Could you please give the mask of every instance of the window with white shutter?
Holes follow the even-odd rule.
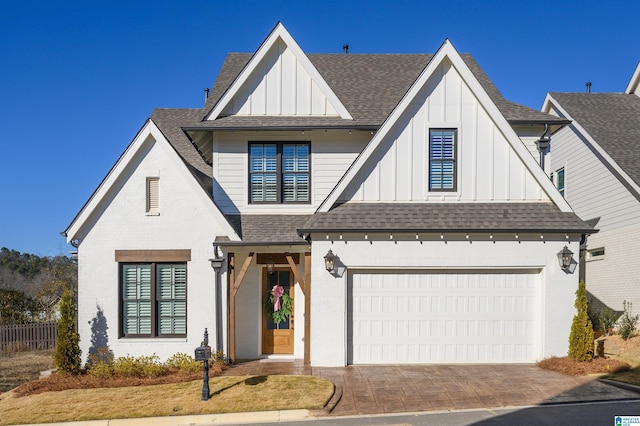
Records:
[[[249,203],[310,203],[310,144],[306,142],[295,142],[287,143],[280,142],[276,143],[249,143]]]
[[[186,336],[187,328],[187,286],[186,263],[121,263],[121,335],[125,337],[179,337]]]
[[[431,129],[429,137],[430,138],[429,153],[429,191],[456,191],[457,187],[456,176],[457,171],[456,164],[456,143],[457,133],[456,129]]]

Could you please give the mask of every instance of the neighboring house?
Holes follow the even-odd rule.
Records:
[[[594,224],[600,231],[589,237],[586,244],[585,283],[596,310],[606,307],[622,313],[624,300],[633,302],[636,312],[640,306],[640,63],[636,69],[624,93],[548,93],[542,111],[573,121],[570,125],[554,134],[550,155],[552,179],[577,214],[584,220]]]
[[[553,355],[566,355],[578,279],[575,261],[561,269],[557,255],[565,248],[578,254],[580,238],[593,229],[575,215],[535,160],[535,141],[549,129],[554,132],[568,121],[506,101],[470,55],[460,55],[447,40],[435,54],[305,54],[281,23],[277,25],[254,54],[228,54],[203,109],[158,109],[153,114],[64,233],[79,249],[79,322],[83,354],[91,344],[93,331],[86,325],[99,311],[104,313],[109,345],[116,355],[156,353],[163,358],[179,351],[190,353],[200,344],[206,326],[213,345],[233,360],[269,357],[303,359],[315,366],[399,363],[527,363]],[[265,319],[264,295],[277,283],[294,299],[293,315],[278,327]]]

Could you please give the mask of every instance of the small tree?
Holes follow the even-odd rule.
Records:
[[[569,341],[569,357],[577,361],[592,361],[594,350],[594,337],[593,326],[588,316],[588,302],[586,292],[586,287],[584,282],[580,282],[576,294],[575,308],[578,310],[573,319]]]
[[[64,374],[70,373],[77,374],[80,372],[81,364],[81,352],[79,346],[79,336],[75,329],[75,305],[71,291],[68,290],[63,293],[60,304],[61,317],[58,324],[58,339],[54,359],[55,364],[59,373]]]

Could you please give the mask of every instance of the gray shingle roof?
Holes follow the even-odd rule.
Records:
[[[368,126],[379,127],[406,93],[432,58],[432,54],[308,54],[307,56],[355,120],[343,120],[336,118],[327,125],[348,127],[359,126]],[[508,101],[503,97],[472,56],[468,54],[461,54],[462,58],[508,121],[515,123],[519,122],[566,123],[566,120]],[[204,116],[210,112],[251,58],[252,54],[232,53],[227,56],[204,108]],[[254,127],[262,125],[271,125],[275,127],[300,126],[307,125],[311,127],[322,124],[294,118],[281,117],[277,120],[266,121],[259,117],[227,117],[200,124],[204,127]]]
[[[310,219],[312,215],[229,215],[227,218],[242,240],[243,245],[257,244],[257,245],[273,243],[278,244],[307,244],[307,242],[299,236],[296,230]]]
[[[196,123],[202,115],[202,109],[155,109],[150,118],[158,127],[182,159],[191,172],[208,194],[212,197],[212,168],[207,164],[186,135],[182,129],[183,126]]]
[[[614,160],[636,183],[640,185],[640,97],[632,94],[600,93],[550,93],[553,98],[567,111],[573,120],[581,125]]]
[[[575,232],[580,233],[593,232],[593,228],[579,218],[576,214],[562,212],[551,202],[515,203],[429,203],[345,203],[325,213],[317,213],[298,230],[302,233],[338,231],[347,232],[351,231],[370,232],[439,232],[443,231],[458,232],[490,231],[495,232]]]

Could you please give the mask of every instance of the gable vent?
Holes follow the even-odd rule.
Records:
[[[146,183],[146,212],[150,214],[155,214],[159,213],[159,177],[148,177]]]

